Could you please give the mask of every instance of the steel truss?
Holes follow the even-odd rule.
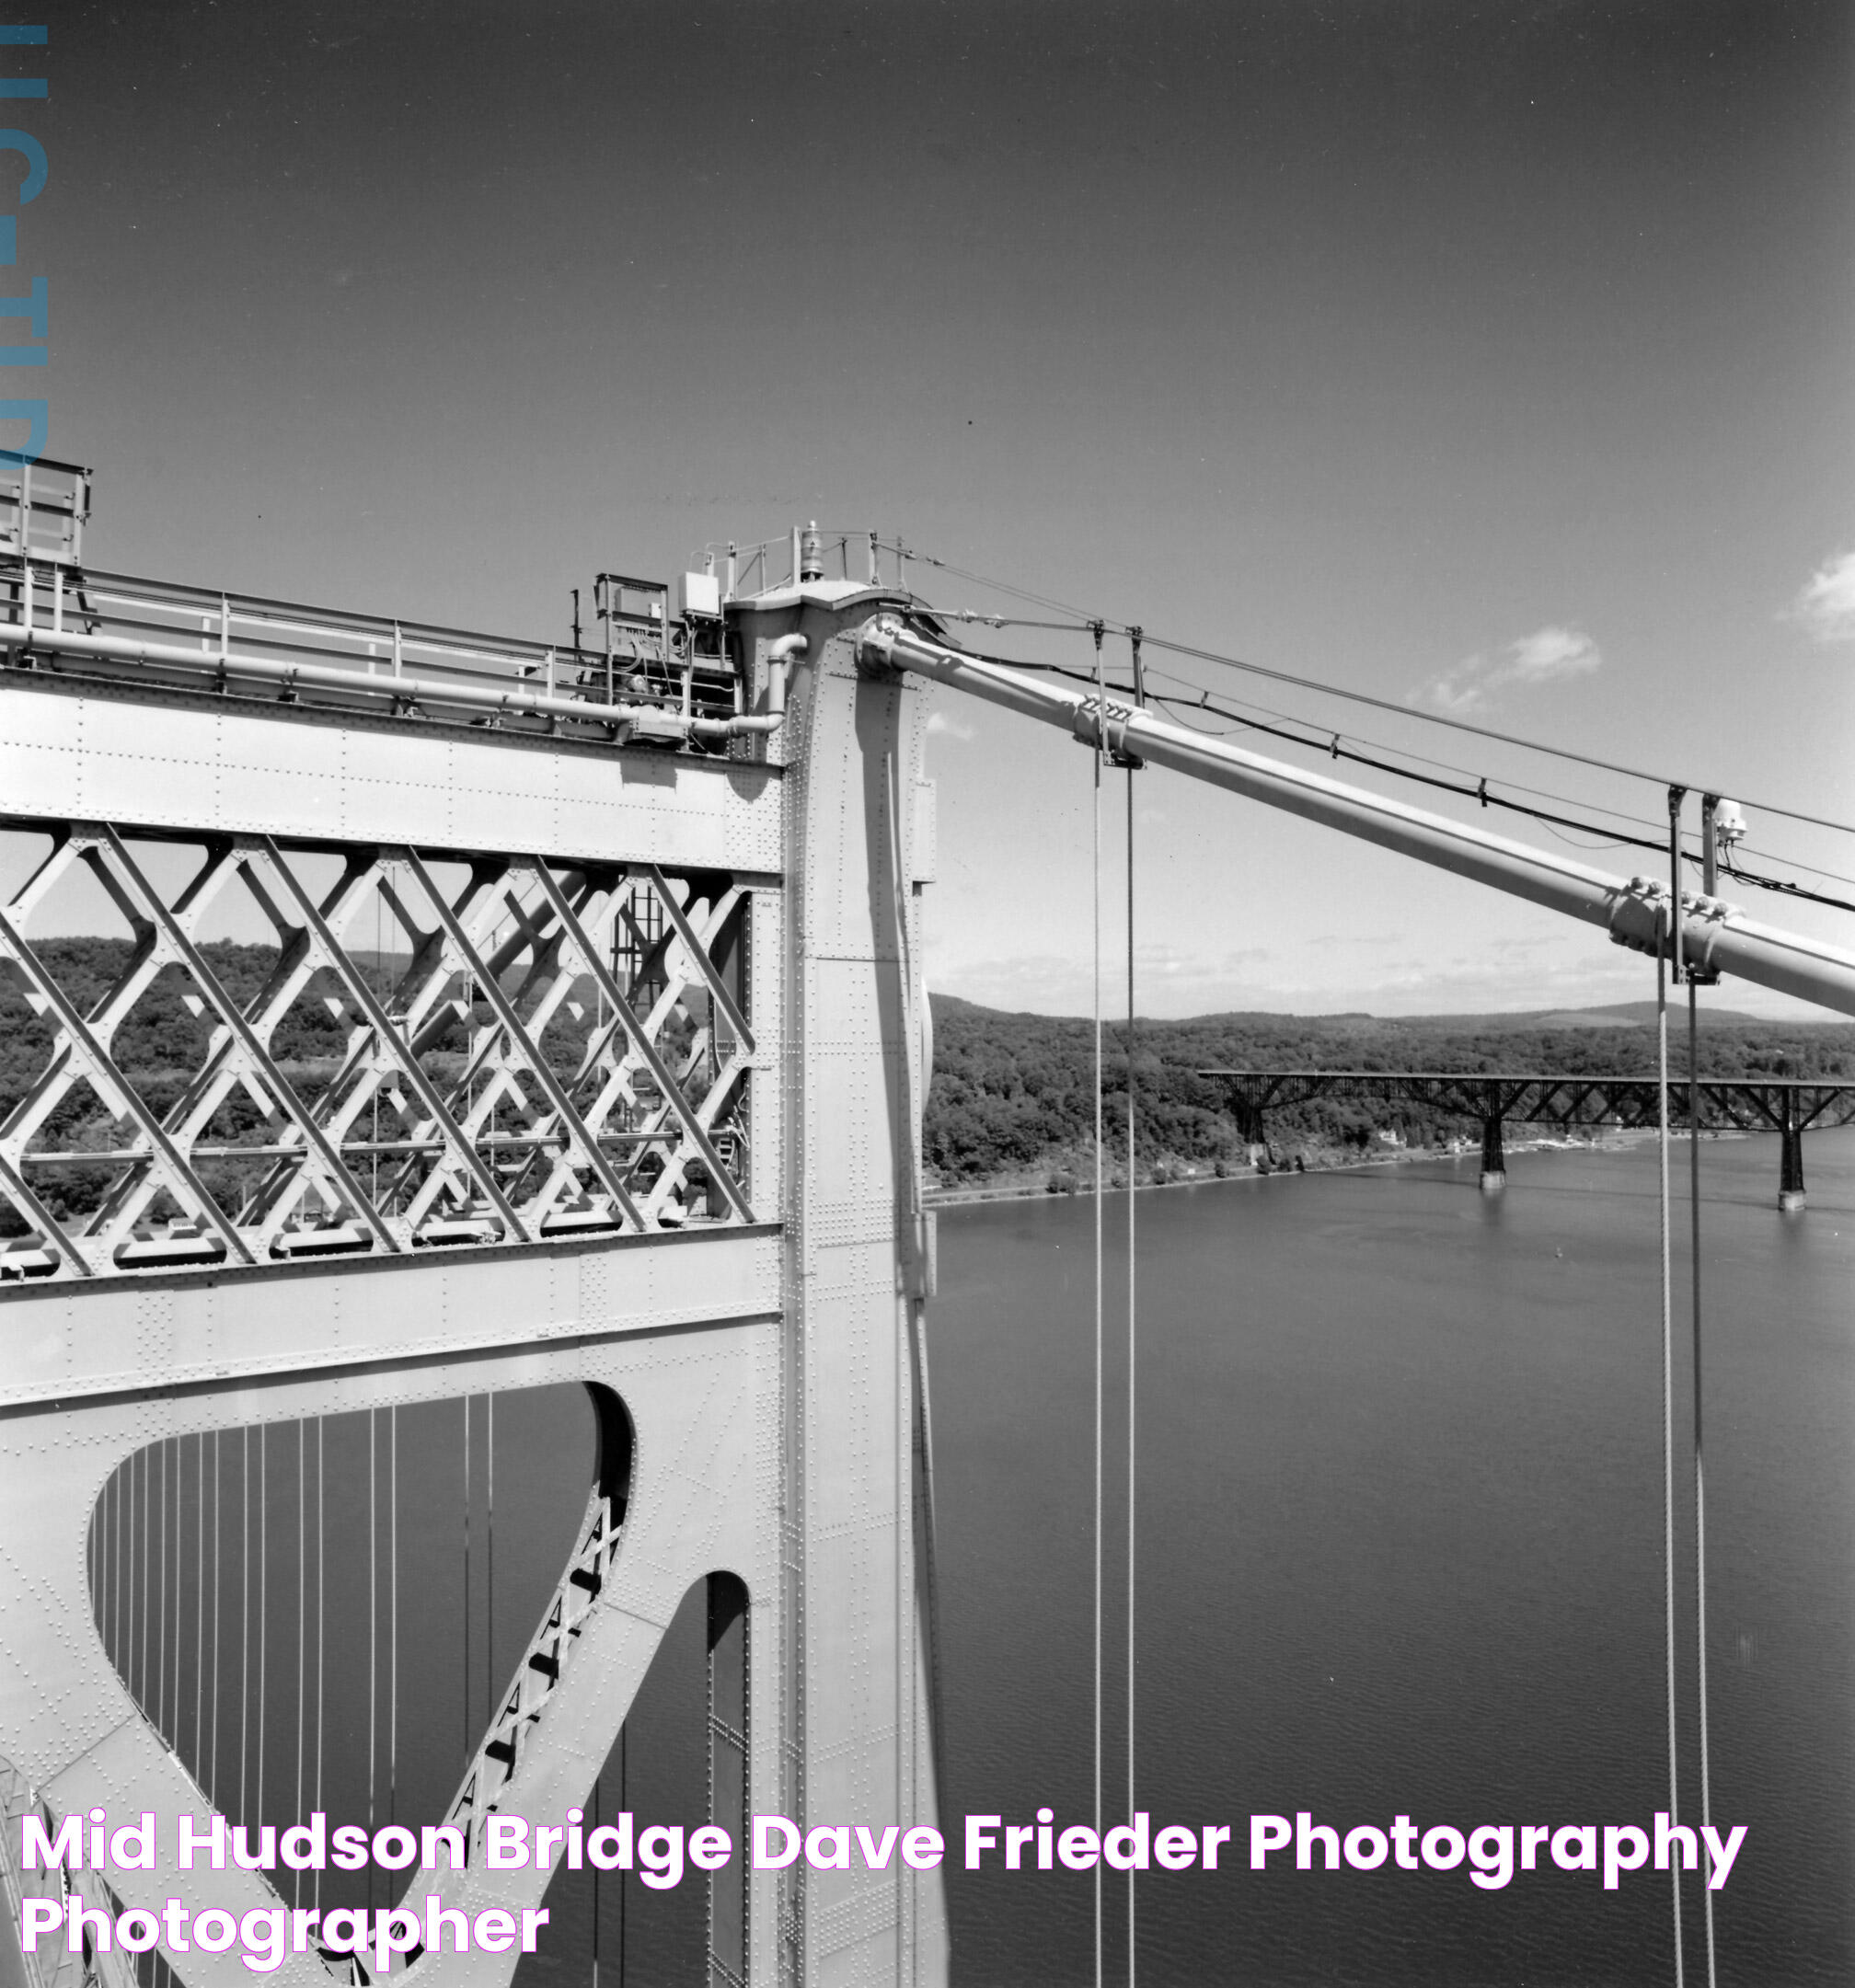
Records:
[[[50,851],[0,914],[0,1007],[46,1040],[45,1062],[0,1121],[0,1278],[83,1279],[337,1254],[391,1255],[444,1246],[512,1247],[587,1231],[634,1234],[750,1223],[746,1081],[757,1047],[745,1010],[746,886],[721,871],[670,875],[650,863],[595,865],[485,852],[292,841],[262,835],[190,836],[96,822],[0,817],[0,828],[50,837]],[[82,865],[126,922],[131,939],[111,984],[87,1000],[54,970],[58,948],[29,937],[32,918]],[[130,1066],[115,1044],[163,977],[206,1036],[196,1065],[181,1073]],[[259,986],[239,997],[236,950],[202,941],[202,928],[252,919],[274,948]],[[174,866],[148,859],[152,845],[193,851],[198,862],[177,892],[156,881]]]
[[[1205,1071],[1198,1074],[1222,1083],[1246,1138],[1267,1109],[1290,1107],[1329,1096],[1416,1101],[1470,1120],[1511,1120],[1567,1129],[1606,1126],[1638,1128],[1657,1122],[1658,1086],[1656,1077],[1461,1073]],[[1855,1081],[1704,1077],[1699,1080],[1701,1130],[1801,1131],[1815,1123],[1838,1125],[1855,1121]],[[1670,1082],[1670,1122],[1688,1124],[1688,1083],[1684,1075]]]

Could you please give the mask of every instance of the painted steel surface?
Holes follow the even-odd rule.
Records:
[[[931,869],[931,799],[918,775],[926,713],[915,686],[869,677],[849,631],[890,595],[843,596],[842,583],[736,613],[751,694],[763,695],[772,641],[806,635],[783,730],[737,759],[702,759],[269,705],[250,698],[0,670],[0,768],[13,826],[44,834],[54,865],[85,864],[131,919],[132,953],[101,1000],[75,998],[32,942],[30,886],[0,939],[49,1039],[47,1068],[12,1127],[1,1189],[54,1261],[0,1287],[0,1752],[59,1813],[98,1802],[172,1817],[211,1806],[132,1699],[98,1638],[86,1585],[87,1527],[100,1487],[136,1451],[176,1436],[572,1379],[611,1390],[636,1428],[635,1468],[622,1516],[594,1499],[565,1582],[597,1572],[597,1601],[571,1615],[572,1661],[488,1732],[458,1801],[550,1819],[584,1801],[669,1621],[694,1580],[722,1570],[745,1584],[751,1685],[744,1765],[755,1811],[881,1826],[935,1821],[930,1511],[921,1318],[927,1268],[917,1147],[927,1074],[919,884]],[[939,1872],[806,1872],[751,1876],[749,1978],[768,1983],[944,1982],[947,1925]],[[51,1122],[79,1069],[118,1118],[103,1221],[53,1214],[27,1189],[59,1166]],[[198,1000],[207,1044],[177,1098],[149,1100],[118,1056],[115,1028],[163,971]],[[278,965],[256,995],[231,991],[194,914],[227,888],[271,907]],[[123,1873],[123,1902],[278,1903],[259,1873]],[[309,1073],[274,1049],[292,1007],[327,997],[342,1031],[332,1066]],[[539,1903],[547,1876],[476,1867],[435,1887],[466,1909]],[[379,901],[408,934],[409,957],[383,989],[363,908]],[[421,1981],[506,1982],[516,1957],[424,1956]],[[193,844],[195,897],[150,873],[149,842]],[[192,1957],[189,1982],[246,1979],[232,1954]],[[213,1115],[241,1090],[258,1120],[234,1131]],[[554,1034],[577,1001],[580,1051],[563,1060]],[[233,1193],[217,1175],[243,1154],[255,1184]],[[317,1258],[282,1243],[308,1230],[340,1247]],[[374,1106],[397,1088],[390,1138],[374,1136]],[[320,1962],[294,1959],[279,1980],[326,1981]],[[405,1169],[398,1187],[375,1187],[374,1160]],[[487,1225],[439,1246],[436,1222]],[[671,1163],[633,1166],[649,1133]]]

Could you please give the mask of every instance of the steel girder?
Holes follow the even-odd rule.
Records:
[[[390,1255],[437,1246],[507,1247],[569,1233],[640,1234],[751,1221],[746,1076],[757,1055],[741,971],[744,890],[727,873],[667,874],[653,864],[559,863],[537,856],[300,842],[238,833],[181,840],[193,867],[179,889],[159,885],[149,849],[176,836],[118,823],[7,817],[0,826],[49,838],[48,851],[0,915],[0,967],[22,1029],[37,1021],[43,1059],[0,1123],[0,1280],[101,1277],[347,1254]],[[101,993],[64,985],[57,946],[33,942],[31,917],[79,868],[99,887],[128,929]],[[176,997],[198,1020],[188,1070],[148,1068],[122,1051],[128,1023],[146,1003],[173,1014]],[[202,926],[256,911],[274,941],[261,982],[235,993],[227,979],[252,961],[202,941]]]

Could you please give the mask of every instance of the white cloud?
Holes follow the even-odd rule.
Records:
[[[941,710],[937,709],[930,714],[926,727],[928,737],[944,736],[968,742],[975,737],[974,730]]]
[[[1461,715],[1488,707],[1496,692],[1508,684],[1538,685],[1591,672],[1601,667],[1602,656],[1596,643],[1580,630],[1548,625],[1513,642],[1494,659],[1474,654],[1407,693],[1407,701],[1438,709],[1449,715]]]
[[[1515,681],[1531,684],[1586,673],[1600,667],[1602,657],[1595,643],[1582,633],[1562,627],[1547,626],[1510,645],[1504,674]]]
[[[1820,641],[1855,640],[1855,550],[1827,560],[1806,582],[1790,611],[1792,617],[1803,624]]]

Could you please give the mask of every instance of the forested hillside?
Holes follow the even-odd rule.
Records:
[[[1142,1176],[1248,1164],[1220,1086],[1196,1074],[1210,1067],[1541,1071],[1641,1074],[1653,1068],[1653,1034],[1632,1008],[1606,1012],[1388,1020],[1359,1014],[1317,1017],[1241,1013],[1138,1025],[1135,1066]],[[926,1163],[941,1186],[968,1187],[1004,1181],[1063,1184],[1092,1164],[1092,1026],[1087,1019],[1005,1013],[935,995],[935,1065],[926,1126]],[[113,1054],[148,1105],[166,1113],[204,1056],[213,1022],[171,968],[158,977],[114,1035]],[[1317,1165],[1356,1155],[1383,1129],[1424,1147],[1479,1129],[1420,1105],[1328,1098],[1271,1110],[1268,1132],[1279,1160]],[[1855,1024],[1769,1024],[1730,1014],[1710,999],[1700,1058],[1708,1074],[1855,1076]],[[303,1097],[317,1097],[338,1065],[352,1019],[334,1010],[340,983],[319,973],[276,1033],[271,1048]],[[45,1064],[55,1024],[34,1012],[16,974],[0,972],[0,1116],[12,1111]],[[87,1012],[122,971],[130,953],[125,940],[73,937],[40,942],[39,954],[80,1011]],[[51,1145],[102,1150],[122,1136],[93,1093],[80,1086],[45,1127]],[[273,948],[223,943],[202,948],[225,988],[242,1004],[263,985],[277,960]],[[1125,1120],[1126,1061],[1123,1028],[1109,1027],[1106,1054],[1107,1113],[1118,1144]],[[63,1213],[93,1206],[106,1174],[71,1166],[46,1182],[47,1196]],[[542,1047],[565,1077],[579,1057],[584,1028],[563,1010]],[[262,1137],[252,1103],[241,1095],[227,1101],[216,1129],[236,1143]],[[461,1063],[462,1028],[430,1042],[425,1058],[434,1076]],[[406,961],[361,960],[363,971],[384,994]],[[1676,1069],[1685,1069],[1685,1028],[1676,1032]]]
[[[1268,1014],[1231,1014],[1178,1021],[1141,1021],[1134,1060],[1142,1170],[1244,1165],[1244,1150],[1217,1084],[1195,1074],[1204,1068],[1506,1071],[1636,1075],[1654,1069],[1654,1035],[1642,1023],[1606,1027],[1572,1015],[1381,1019],[1360,1014],[1308,1018]],[[944,1186],[970,1186],[1043,1173],[1060,1184],[1093,1152],[1092,1025],[1088,1019],[995,1012],[948,995],[934,996],[935,1064],[926,1132],[927,1163]],[[1316,1164],[1359,1152],[1380,1129],[1397,1131],[1408,1144],[1430,1145],[1480,1128],[1418,1105],[1323,1099],[1270,1111],[1269,1137],[1280,1158]],[[1712,1074],[1855,1075],[1855,1024],[1773,1024],[1734,1016],[1712,1019],[1700,1032],[1701,1067]],[[1118,1142],[1125,1120],[1126,1065],[1123,1026],[1110,1025],[1104,1058],[1108,1121]],[[1676,1038],[1676,1070],[1685,1071],[1685,1013]]]

